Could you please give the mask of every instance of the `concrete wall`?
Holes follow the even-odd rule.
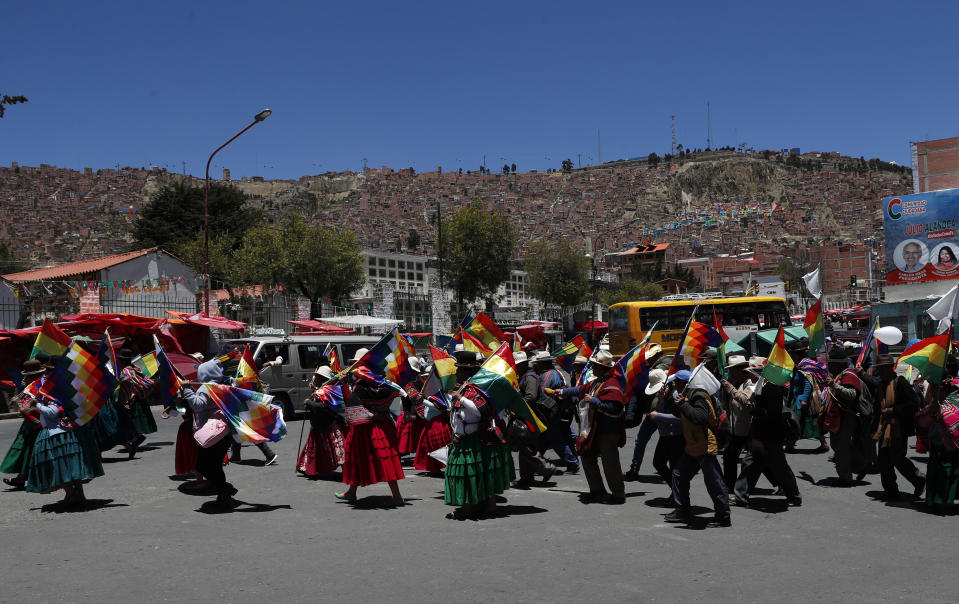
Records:
[[[99,280],[108,282],[125,280],[132,281],[141,291],[128,293],[110,288],[101,297],[101,313],[127,312],[145,316],[166,317],[165,309],[187,312],[196,312],[196,296],[202,285],[197,284],[195,271],[175,258],[161,251],[154,251],[101,271]],[[153,280],[171,278],[170,284],[158,287],[154,286],[153,291],[144,291],[143,281],[147,279]],[[175,277],[183,277],[182,282],[176,282]]]

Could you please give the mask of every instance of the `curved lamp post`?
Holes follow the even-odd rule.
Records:
[[[254,121],[245,127],[235,135],[213,151],[209,157],[206,164],[204,201],[205,205],[204,216],[204,264],[205,280],[204,303],[204,313],[209,315],[210,279],[209,248],[208,226],[209,224],[209,203],[208,199],[209,191],[209,168],[214,155],[256,124],[263,121],[273,113],[269,108],[262,110],[254,116]]]

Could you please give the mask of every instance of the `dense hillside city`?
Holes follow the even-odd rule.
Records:
[[[745,154],[727,151],[618,162],[567,171],[497,173],[396,170],[388,168],[301,177],[298,181],[265,181],[259,177],[245,177],[233,182],[274,219],[290,211],[299,211],[321,223],[354,230],[362,247],[375,250],[433,253],[436,246],[434,225],[437,211],[447,215],[476,197],[512,218],[524,241],[566,237],[585,250],[617,251],[643,243],[670,243],[667,261],[748,250],[771,257],[793,254],[798,248],[864,242],[883,256],[880,197],[911,192],[911,172],[893,164],[843,157],[833,153],[782,154],[769,152]],[[35,166],[0,167],[0,234],[13,254],[38,266],[118,253],[134,246],[129,230],[138,212],[162,184],[184,178],[201,187],[204,181],[159,169],[129,168],[75,171],[47,165]]]

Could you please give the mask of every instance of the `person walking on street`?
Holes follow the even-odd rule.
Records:
[[[915,417],[920,408],[918,396],[903,376],[896,376],[894,368],[895,361],[891,355],[881,354],[873,366],[878,371],[880,403],[881,411],[877,430],[873,436],[878,445],[878,463],[885,500],[896,500],[899,496],[896,474],[897,470],[913,485],[913,496],[919,499],[926,485],[926,479],[906,456],[908,438],[915,434]]]
[[[614,373],[614,359],[608,351],[600,350],[591,360],[594,379],[588,383],[577,387],[566,388],[561,391],[547,390],[547,395],[580,396],[580,408],[586,408],[586,429],[579,439],[579,450],[583,471],[589,486],[589,493],[583,498],[588,502],[605,501],[610,504],[625,504],[625,486],[619,456],[619,448],[625,445],[625,426],[624,422],[625,400],[618,378]],[[610,491],[608,496],[603,484],[604,473]],[[601,457],[603,465],[603,475],[600,472],[598,462]]]
[[[530,488],[533,484],[534,474],[541,474],[544,482],[548,482],[556,471],[556,467],[546,459],[537,449],[537,443],[531,442],[529,443],[517,443],[518,449],[519,480],[514,484],[518,488]],[[531,409],[536,408],[536,402],[541,398],[542,392],[539,375],[529,367],[528,357],[525,352],[520,351],[513,354],[517,373],[519,377],[519,392]],[[524,421],[515,416],[511,421]]]
[[[679,407],[685,441],[685,449],[672,474],[672,493],[675,510],[664,517],[664,521],[671,523],[689,523],[691,519],[689,491],[691,478],[702,469],[706,487],[714,505],[714,519],[707,525],[713,527],[730,527],[731,523],[728,495],[718,460],[718,444],[714,431],[716,427],[716,415],[710,396],[704,389],[696,388],[691,390],[688,386],[684,391],[675,393],[674,397]],[[690,373],[684,369],[676,373],[678,379],[689,381]]]
[[[654,407],[649,413],[648,417],[657,427],[660,436],[653,455],[653,465],[657,473],[670,488],[671,495],[672,473],[685,448],[682,425],[678,407],[673,399],[672,393],[677,389],[682,392],[687,383],[676,379],[677,373],[667,379],[666,369],[655,369],[650,371],[649,382],[645,390],[646,394],[651,396]]]
[[[752,392],[755,382],[747,378],[746,370],[751,363],[742,355],[730,355],[727,361],[728,379],[721,379],[722,393],[729,413],[731,428],[731,436],[723,452],[723,476],[728,492],[733,492],[739,473],[739,459],[742,452],[748,445],[752,415]]]

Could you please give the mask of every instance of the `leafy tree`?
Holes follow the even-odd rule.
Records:
[[[510,167],[508,164],[504,164],[502,171],[503,175],[509,175],[510,173]]]
[[[444,257],[439,260],[448,283],[452,284],[460,304],[464,300],[491,299],[499,286],[509,278],[510,272],[509,259],[516,245],[517,234],[509,218],[494,211],[486,210],[481,199],[477,198],[443,221]]]
[[[6,242],[0,243],[0,274],[6,274],[20,272],[30,268],[30,264],[18,258],[10,251]]]
[[[662,287],[653,283],[630,279],[625,279],[620,284],[618,289],[601,293],[600,298],[603,303],[608,306],[616,303],[629,301],[658,300],[664,295],[664,291]]]
[[[561,164],[561,169],[563,173],[571,173],[573,166],[573,162],[568,158],[563,160]]]
[[[204,225],[204,187],[190,187],[181,181],[162,188],[153,196],[133,225],[133,238],[140,247],[159,246],[177,254],[183,246],[197,238],[203,239]],[[238,247],[245,232],[264,218],[261,210],[247,206],[247,197],[236,187],[211,181],[209,193],[209,233],[211,241],[221,235],[226,236],[233,242],[233,248]]]
[[[648,166],[655,167],[659,164],[660,160],[659,156],[655,152],[651,152],[647,158]]]
[[[407,239],[407,248],[411,250],[415,250],[420,246],[421,238],[416,229],[410,229]]]
[[[530,292],[538,299],[548,304],[556,304],[564,306],[572,306],[582,303],[586,299],[589,287],[588,278],[590,263],[588,258],[575,250],[569,241],[534,241],[528,248],[523,267],[529,274]]]
[[[260,225],[247,232],[242,245],[233,255],[241,281],[250,284],[280,284],[288,291],[305,295],[314,306],[320,298],[342,299],[363,285],[365,267],[354,232],[309,224],[301,215],[293,213],[284,218],[278,226]]]
[[[516,173],[517,169],[517,167],[515,163],[512,163],[511,166],[511,171],[512,173]]]
[[[26,97],[19,95],[14,95],[12,96],[4,94],[0,94],[0,118],[4,118],[6,106],[16,104],[28,102]]]

